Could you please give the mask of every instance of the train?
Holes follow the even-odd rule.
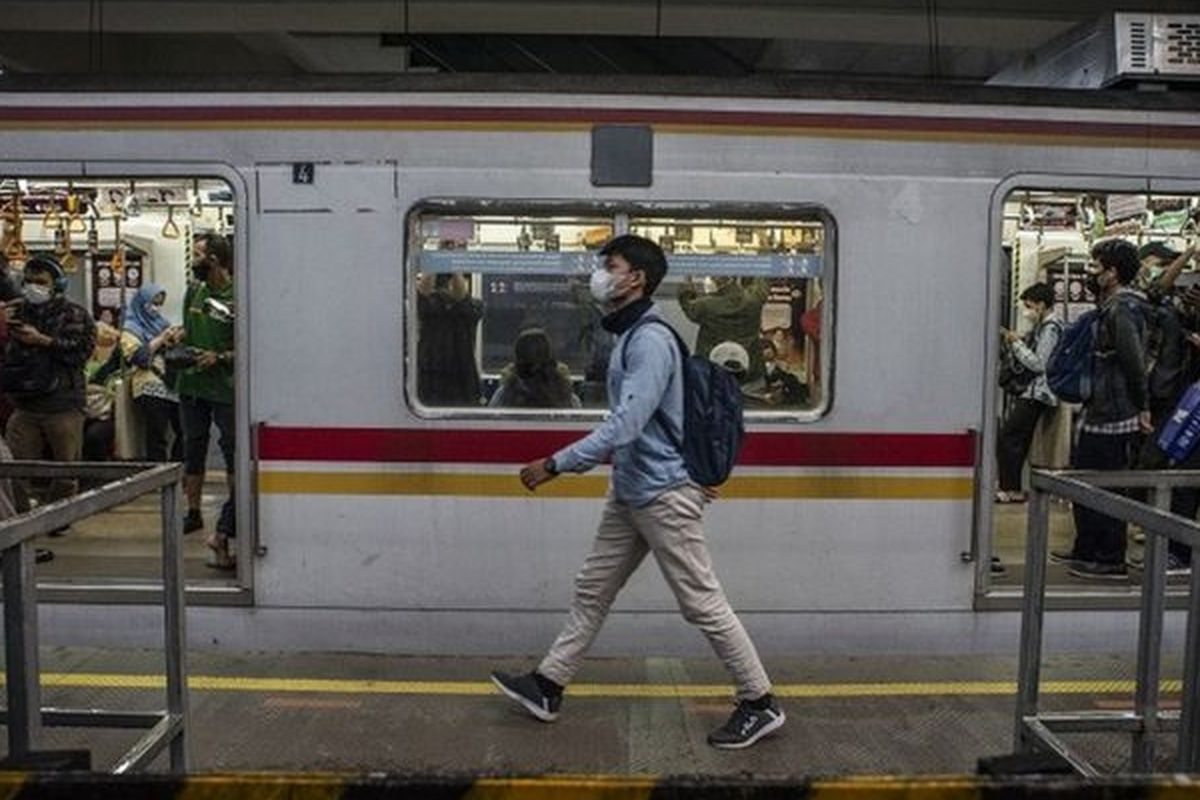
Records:
[[[683,298],[714,297],[729,285],[760,293],[758,332],[805,391],[788,402],[748,387],[747,440],[738,467],[707,515],[706,532],[724,588],[764,653],[1016,651],[1021,585],[997,578],[989,558],[1020,539],[1004,540],[993,500],[995,439],[1003,401],[996,387],[1000,327],[1015,320],[1017,289],[1086,255],[1099,206],[1128,236],[1190,242],[1200,190],[1200,102],[1194,93],[812,84],[755,79],[707,84],[663,78],[625,84],[546,79],[474,80],[421,76],[359,86],[201,89],[8,87],[0,104],[0,206],[23,213],[26,251],[57,248],[77,262],[76,297],[101,315],[102,263],[118,252],[180,296],[186,283],[191,237],[207,230],[229,236],[235,251],[238,571],[233,579],[194,578],[189,585],[189,638],[210,647],[460,654],[538,654],[559,627],[606,492],[606,467],[527,493],[517,478],[518,466],[588,432],[604,415],[594,367],[607,344],[581,288],[606,238],[634,231],[660,242],[671,266],[657,301],[690,342],[704,334]],[[155,579],[93,580],[79,575],[43,583],[47,642],[155,646]],[[648,566],[624,590],[594,652],[653,656],[703,652],[704,640],[679,619],[671,594]],[[1052,586],[1047,647],[1108,649],[1136,630],[1136,586],[1103,589],[1061,581]],[[459,276],[457,295],[477,310],[468,367],[479,382],[468,397],[446,400],[422,385],[425,366],[458,356],[422,352],[422,298],[453,283],[437,276]],[[547,332],[579,400],[566,408],[509,408],[488,404],[512,359],[513,339],[532,325]],[[91,249],[55,236],[54,229],[101,228]],[[1169,615],[1166,642],[1182,643],[1182,622]]]

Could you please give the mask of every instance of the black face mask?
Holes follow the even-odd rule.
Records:
[[[1085,287],[1094,297],[1099,298],[1102,290],[1099,280],[1099,276],[1094,274],[1089,274],[1085,280]]]
[[[210,265],[207,258],[201,258],[192,262],[191,267],[191,272],[194,279],[199,282],[207,281]]]

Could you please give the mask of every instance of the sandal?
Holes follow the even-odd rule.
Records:
[[[209,548],[210,552],[205,565],[215,569],[226,570],[236,570],[236,557],[228,551],[228,538],[225,534],[213,533],[205,541],[205,545]]]

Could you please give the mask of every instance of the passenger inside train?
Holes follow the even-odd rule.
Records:
[[[68,409],[33,410],[78,419],[77,446],[64,461],[178,461],[184,457],[185,427],[177,400],[181,381],[185,395],[228,406],[227,459],[206,441],[188,457],[208,474],[189,486],[189,519],[200,518],[205,535],[185,538],[185,566],[189,585],[234,586],[243,578],[231,570],[233,559],[216,529],[234,462],[232,414],[234,369],[231,236],[236,226],[233,191],[224,180],[189,175],[174,177],[71,178],[0,176],[1,251],[6,261],[5,278],[25,291],[19,303],[6,306],[14,316],[42,305],[34,287],[45,284],[66,308],[77,309],[78,325],[90,331],[78,362],[79,381]],[[152,494],[107,513],[84,520],[50,540],[39,542],[38,582],[70,594],[82,588],[129,586],[158,578],[161,523],[158,497]],[[59,458],[64,452],[53,436],[30,440],[19,413],[4,420],[8,442],[18,441],[19,458]],[[199,292],[203,270],[222,257],[225,265]],[[224,336],[219,348],[204,342],[201,328]],[[220,398],[195,388],[198,384],[220,384]],[[90,478],[82,488],[98,484]]]
[[[1164,451],[1160,436],[1188,390],[1200,377],[1200,318],[1195,309],[1200,296],[1200,270],[1195,257],[1200,216],[1200,197],[1172,194],[1127,194],[1029,189],[1012,193],[1004,203],[1002,242],[1008,264],[1000,335],[1004,339],[996,385],[998,403],[995,497],[991,529],[992,584],[1000,588],[1021,584],[1028,467],[1128,469],[1196,468],[1200,453],[1172,459]],[[1054,393],[1056,364],[1050,364],[1058,339],[1066,349],[1072,325],[1094,309],[1099,309],[1100,331],[1110,328],[1103,322],[1127,307],[1139,368],[1127,389],[1136,407],[1098,415],[1097,402]],[[1077,551],[1079,529],[1084,528],[1085,543],[1092,534],[1092,518],[1073,519],[1067,504],[1055,504],[1051,512],[1052,582],[1087,593],[1090,587],[1140,581],[1144,535],[1136,529],[1116,532],[1102,559]],[[1092,374],[1113,362],[1116,345],[1100,332],[1089,350],[1098,356],[1089,372],[1095,381],[1109,378]],[[1187,547],[1171,542],[1167,574],[1177,581],[1190,572],[1191,554]],[[1180,489],[1173,492],[1172,511],[1194,519],[1199,505],[1196,490]],[[1097,447],[1108,454],[1096,460]]]

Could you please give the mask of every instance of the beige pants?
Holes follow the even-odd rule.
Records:
[[[563,687],[569,683],[602,625],[617,594],[648,553],[652,552],[686,619],[702,631],[734,679],[739,699],[754,699],[770,691],[771,685],[751,640],[728,602],[715,573],[704,537],[701,521],[706,498],[698,487],[686,486],[665,492],[647,506],[638,509],[609,498],[606,503],[592,551],[577,576],[575,593],[567,623],[537,670]]]
[[[15,460],[43,460],[48,449],[54,462],[79,462],[82,457],[84,415],[81,411],[71,410],[54,413],[37,413],[17,409],[9,418],[5,437]],[[55,501],[73,495],[77,488],[76,480],[52,480],[48,494],[48,501]],[[22,511],[29,510],[28,489],[24,481],[16,481],[18,509]]]

